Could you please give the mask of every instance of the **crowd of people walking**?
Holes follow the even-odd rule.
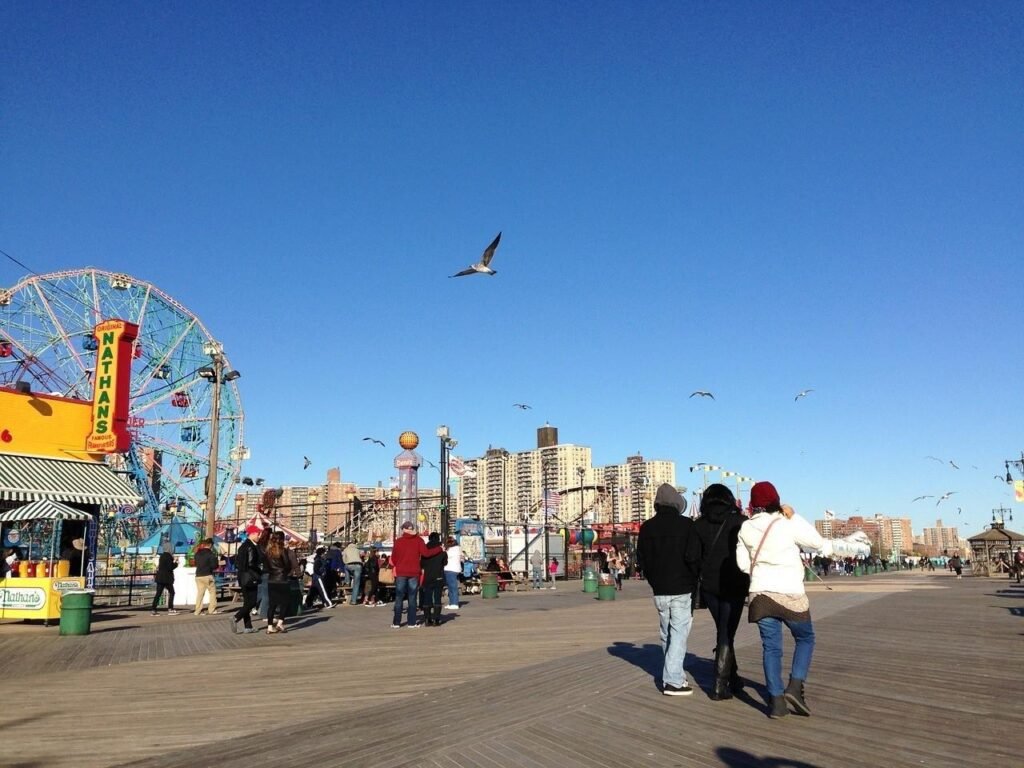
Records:
[[[641,525],[637,546],[638,564],[651,588],[658,617],[663,659],[661,682],[664,695],[685,696],[693,692],[683,668],[694,609],[706,607],[715,625],[714,682],[709,695],[714,700],[730,699],[744,689],[735,658],[734,639],[746,605],[748,622],[757,624],[762,646],[762,666],[769,698],[768,713],[771,718],[783,718],[791,712],[805,716],[812,714],[804,693],[816,639],[804,585],[805,565],[800,550],[818,551],[831,555],[831,542],[823,539],[813,526],[784,504],[772,482],[758,482],[751,488],[749,517],[743,515],[731,491],[721,483],[709,486],[702,495],[699,517],[694,521],[682,515],[686,503],[673,486],[664,483],[656,492],[653,517]],[[783,626],[795,643],[788,683],[783,682]]]

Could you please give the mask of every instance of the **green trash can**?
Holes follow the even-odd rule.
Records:
[[[492,571],[488,572],[484,571],[480,576],[481,590],[481,597],[484,599],[494,599],[498,597],[498,591],[499,585],[497,573]]]
[[[614,582],[610,583],[599,583],[597,589],[598,599],[604,601],[615,600],[616,596],[616,586]]]
[[[90,590],[73,590],[63,593],[61,600],[61,611],[59,629],[59,635],[90,635],[94,591]]]
[[[597,573],[592,568],[588,568],[584,571],[583,578],[583,592],[588,593],[593,593],[598,591],[598,584]]]

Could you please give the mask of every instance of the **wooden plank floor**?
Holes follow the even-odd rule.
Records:
[[[859,765],[932,766],[1016,765],[1024,745],[1024,652],[1024,590],[1001,580],[904,573],[832,580],[834,592],[813,587],[812,604],[818,641],[807,692],[814,716],[773,721],[765,717],[759,646],[754,628],[743,623],[737,640],[741,674],[753,682],[743,699],[713,703],[702,690],[687,698],[661,696],[654,685],[661,666],[655,615],[645,583],[629,583],[614,603],[596,601],[571,582],[555,591],[503,594],[497,601],[472,600],[442,627],[392,630],[390,608],[343,607],[301,618],[286,636],[231,635],[226,617],[151,617],[145,612],[113,611],[85,638],[58,638],[53,629],[0,624],[2,765],[15,767],[200,766],[435,766],[439,768],[517,767],[744,766],[807,768]],[[713,629],[707,615],[699,615],[690,637],[687,671],[699,686],[710,685]]]

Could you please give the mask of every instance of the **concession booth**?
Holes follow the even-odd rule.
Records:
[[[115,471],[107,462],[109,456],[126,452],[131,439],[125,428],[130,367],[130,346],[126,347],[135,336],[133,325],[119,321],[107,321],[96,327],[101,352],[108,341],[111,375],[98,378],[93,402],[34,391],[22,381],[12,388],[0,387],[0,548],[3,560],[0,572],[0,619],[42,620],[45,624],[60,617],[61,595],[68,591],[94,588],[98,521],[143,501],[125,473]]]

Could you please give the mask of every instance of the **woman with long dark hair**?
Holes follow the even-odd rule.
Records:
[[[742,614],[750,579],[737,565],[736,550],[740,526],[747,520],[737,509],[734,496],[726,486],[717,483],[708,486],[701,497],[700,514],[694,525],[696,536],[691,539],[699,549],[700,575],[700,598],[707,607],[716,625],[715,682],[709,697],[714,700],[727,700],[742,689],[742,682],[738,675],[734,649],[734,639]]]
[[[298,562],[294,552],[286,547],[283,531],[275,531],[270,537],[265,556],[268,579],[268,619],[267,634],[285,632],[284,622],[290,591],[289,579],[299,572]]]

